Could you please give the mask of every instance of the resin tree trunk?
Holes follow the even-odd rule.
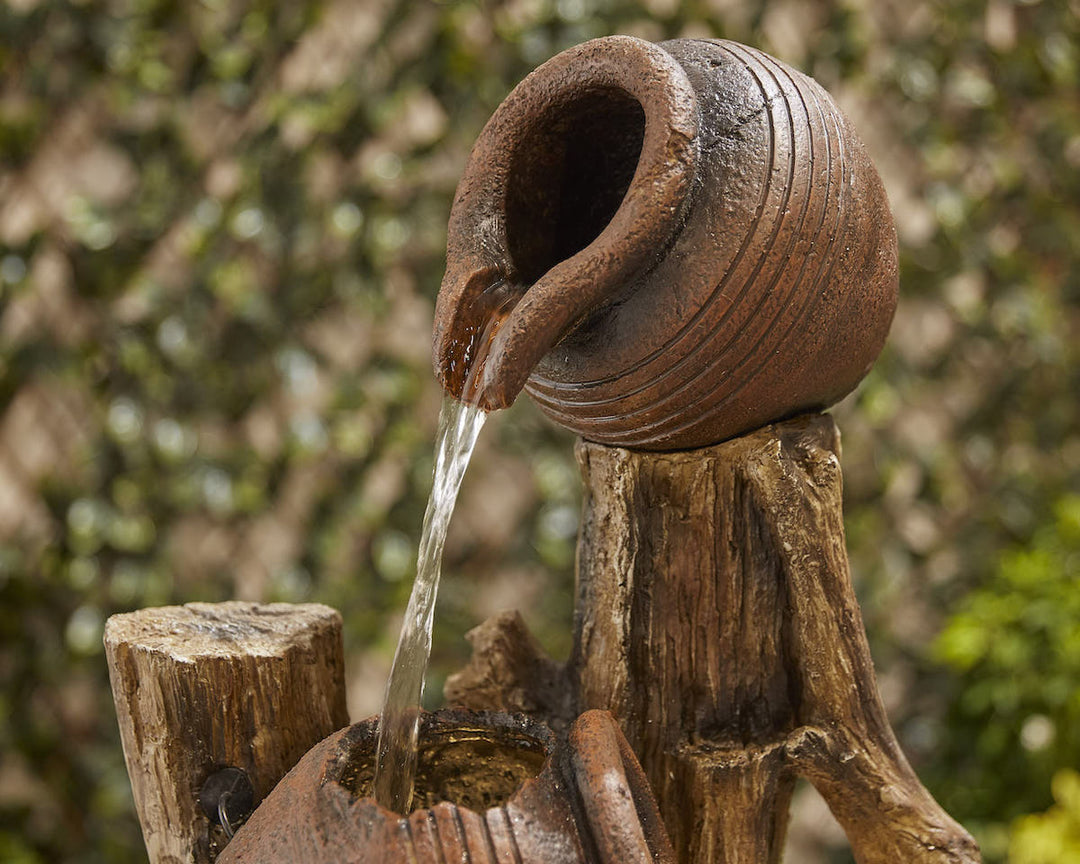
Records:
[[[229,838],[221,820],[241,822],[309,748],[347,723],[341,615],[322,604],[256,604],[232,601],[146,609],[110,617],[106,625],[104,642],[126,763],[150,864],[210,864]]]
[[[544,657],[517,615],[501,615],[473,631],[474,656],[469,666],[447,682],[447,698],[467,706],[524,710],[560,724],[587,708],[607,708],[615,713],[651,782],[679,861],[724,864],[770,864],[780,861],[794,779],[806,776],[821,793],[844,828],[859,864],[967,864],[981,860],[975,842],[933,799],[914,774],[891,731],[877,688],[870,653],[850,578],[843,531],[838,430],[828,415],[808,415],[767,427],[712,447],[673,453],[647,453],[580,442],[576,451],[587,489],[578,552],[574,648],[565,668]]]

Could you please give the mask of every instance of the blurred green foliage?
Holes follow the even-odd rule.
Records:
[[[1017,817],[1045,798],[1058,767],[1080,765],[1080,527],[1080,496],[1070,495],[1057,502],[1054,520],[1036,531],[1028,545],[1004,553],[992,578],[968,594],[936,641],[936,655],[959,674],[959,695],[947,719],[953,734],[942,748],[940,766],[951,774],[949,800],[954,809],[971,814],[972,821]],[[1055,796],[1068,813],[1070,775],[1062,775],[1054,781],[1064,791]],[[1032,837],[1044,822],[1028,819],[1023,836]],[[985,764],[995,765],[995,772],[987,773]],[[1069,860],[1051,856],[1046,861]]]
[[[191,0],[10,0],[0,11],[0,769],[0,860],[126,863],[142,856],[99,644],[104,620],[112,612],[195,599],[321,600],[344,612],[354,711],[370,710],[392,652],[428,486],[438,393],[428,362],[431,309],[442,271],[446,217],[456,181],[476,132],[517,80],[557,51],[600,34],[723,36],[756,45],[811,73],[835,94],[866,140],[887,184],[901,235],[903,297],[889,347],[862,388],[835,410],[844,433],[848,545],[885,696],[906,750],[937,796],[980,837],[988,862],[1015,861],[1064,863],[1075,834],[1078,693],[1076,492],[1080,489],[1080,312],[1080,2],[959,2],[511,0],[472,2]],[[461,633],[498,608],[518,606],[553,654],[567,651],[578,484],[570,440],[523,402],[487,425],[451,534],[428,693],[437,702],[442,680],[468,653]]]
[[[1014,864],[1043,864],[1047,862],[1067,862],[1080,860],[1080,772],[1064,768],[1054,777],[1053,788],[1056,805],[1044,814],[1034,814],[1023,817],[1017,823],[1010,843],[1010,861]]]

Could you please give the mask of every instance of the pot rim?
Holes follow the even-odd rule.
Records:
[[[443,708],[432,712],[421,710],[420,715],[420,745],[427,735],[452,732],[456,729],[504,733],[508,737],[535,742],[537,751],[543,751],[544,760],[536,775],[526,779],[524,784],[534,780],[552,767],[557,739],[555,733],[544,723],[527,715],[495,711],[476,711],[459,708]],[[325,759],[321,779],[322,784],[333,783],[347,793],[354,802],[364,801],[374,806],[389,819],[408,819],[411,814],[400,814],[381,805],[370,795],[357,795],[343,780],[346,771],[366,752],[374,753],[377,741],[379,715],[374,715],[338,731],[332,754]],[[511,793],[510,798],[519,793],[522,783]],[[415,808],[413,813],[432,808]],[[504,743],[511,747],[511,742],[503,738]]]

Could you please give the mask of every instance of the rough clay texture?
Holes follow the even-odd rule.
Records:
[[[213,860],[225,837],[205,816],[196,798],[206,777],[221,767],[234,766],[248,773],[258,803],[312,745],[348,723],[345,696],[342,625],[339,613],[327,606],[229,602],[146,609],[109,618],[105,632],[105,646],[127,768],[151,864],[204,864]]]
[[[376,731],[374,719],[347,728],[310,750],[229,844],[219,861],[223,864],[396,864],[441,864],[445,862],[480,864],[674,864],[675,859],[644,776],[617,724],[607,712],[591,711],[576,719],[566,739],[558,744],[545,729],[550,753],[537,777],[524,782],[505,804],[479,812],[446,801],[403,817],[379,806],[372,798],[354,796],[341,781],[351,765],[373,753]],[[454,727],[485,728],[496,739],[502,728],[515,734],[535,731],[536,723],[502,714],[444,711],[425,716],[424,723],[451,731]]]
[[[523,387],[551,419],[593,441],[649,451],[704,447],[797,413],[827,407],[851,391],[869,369],[884,344],[897,298],[897,242],[884,188],[857,135],[827,92],[810,78],[760,51],[726,40],[681,39],[655,44],[617,35],[584,43],[544,63],[510,94],[482,131],[459,185],[448,228],[447,270],[435,310],[434,365],[446,389],[460,398],[476,355],[485,357],[475,400],[488,409],[506,407]],[[505,318],[488,345],[475,344],[496,303]]]
[[[601,706],[616,714],[652,785],[679,861],[721,864],[775,864],[780,858],[795,776],[805,776],[817,787],[844,828],[859,864],[973,864],[981,859],[972,837],[940,808],[915,777],[891,730],[877,688],[867,641],[850,578],[843,531],[838,432],[830,416],[810,415],[779,423],[713,447],[682,453],[644,453],[580,442],[577,451],[587,490],[579,547],[574,651],[564,674],[574,711]],[[502,683],[514,703],[550,706],[550,660],[541,661],[542,676],[529,675],[528,650],[480,651],[449,690],[462,699],[463,682],[490,692]],[[519,622],[505,616],[479,627],[473,644],[491,649],[518,638]],[[548,681],[536,696],[524,696],[532,679]]]

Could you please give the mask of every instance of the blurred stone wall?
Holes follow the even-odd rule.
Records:
[[[429,368],[430,329],[452,192],[476,132],[517,80],[559,50],[598,35],[729,37],[759,46],[820,79],[850,115],[881,169],[896,215],[902,247],[902,298],[888,349],[866,382],[835,411],[844,434],[848,540],[886,701],[912,760],[948,809],[977,832],[990,862],[1004,860],[1009,847],[1065,849],[1055,832],[1069,806],[1062,796],[1080,756],[1080,430],[1077,413],[1080,271],[1080,2],[649,0],[519,0],[449,3],[342,0],[283,3],[235,0],[9,0],[0,11],[0,861],[128,862],[142,857],[100,648],[102,622],[113,612],[196,599],[317,600],[341,608],[346,621],[352,715],[376,711],[409,587],[440,395]],[[427,696],[437,705],[443,679],[467,654],[463,631],[499,609],[518,607],[554,655],[568,650],[573,551],[580,494],[570,440],[523,401],[485,428],[451,534]],[[800,792],[791,861],[846,861],[846,851],[814,796]]]

